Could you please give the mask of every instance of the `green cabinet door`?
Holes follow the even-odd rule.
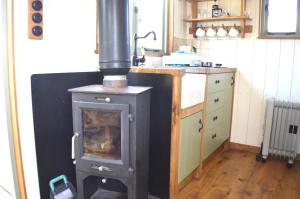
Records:
[[[181,121],[180,128],[179,151],[179,155],[178,178],[178,183],[179,183],[183,180],[194,170],[199,166],[200,162],[200,154],[201,132],[202,127],[203,129],[202,118],[202,112],[198,112],[194,114],[182,119]]]

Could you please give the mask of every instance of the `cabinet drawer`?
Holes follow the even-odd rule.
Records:
[[[204,159],[205,159],[217,149],[222,143],[222,135],[220,133],[222,127],[215,127],[217,128],[210,129],[206,129],[205,137],[204,152]]]
[[[214,129],[206,130],[205,137],[204,151],[204,155],[203,159],[205,159],[217,149],[218,145],[217,137],[217,133],[216,128]]]
[[[224,108],[222,107],[218,109],[217,110],[212,112],[207,115],[206,120],[206,129],[208,129],[208,130],[218,126],[223,125],[224,119]]]
[[[225,85],[224,78],[224,74],[210,74],[212,75],[208,75],[207,83],[208,83],[207,87],[208,91],[207,89],[208,94],[223,90]]]
[[[209,113],[218,109],[223,106],[224,102],[224,92],[222,91],[218,92],[212,94],[209,94],[207,98],[207,108],[206,106],[207,110],[207,113]]]

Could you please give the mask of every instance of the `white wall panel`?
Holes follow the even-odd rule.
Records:
[[[295,43],[295,53],[294,60],[293,77],[292,84],[291,97],[291,101],[300,103],[300,55],[300,41],[298,40],[296,40]],[[300,152],[300,136],[298,136],[298,152]],[[299,131],[298,133],[300,133]]]
[[[276,98],[282,100],[288,100],[289,102],[291,95],[291,89],[292,85],[291,85],[293,77],[292,74],[294,65],[294,59],[295,53],[294,55],[295,47],[295,41],[293,40],[282,40],[281,42],[280,55],[280,63],[279,74],[277,91]]]
[[[237,114],[236,121],[234,130],[232,134],[233,141],[242,140],[246,143],[247,135],[247,131],[245,131],[245,127],[247,127],[250,100],[251,88],[251,84],[252,74],[251,67],[253,63],[252,58],[254,44],[253,40],[245,40],[238,41],[237,48],[237,59],[236,63],[239,68],[239,78],[237,84],[239,84],[238,91],[237,89],[238,99],[236,108]],[[246,48],[250,51],[245,51]]]
[[[269,98],[276,97],[278,80],[279,76],[279,71],[280,63],[279,65],[280,59],[280,54],[281,44],[280,40],[268,40],[267,45],[267,54],[265,58],[266,60],[265,80],[264,98]]]
[[[264,97],[265,77],[266,63],[266,59],[265,59],[267,52],[267,40],[255,40],[254,54],[253,57],[252,74],[253,72],[251,83],[251,89],[249,109],[249,117],[247,127],[247,136],[246,140],[248,145],[255,145],[261,141],[261,136],[263,128],[263,119],[264,119],[263,115],[264,111],[263,107]]]
[[[239,96],[239,85],[240,75],[241,75],[239,71],[237,71],[235,75],[234,95],[234,101],[232,114],[232,118],[231,135],[231,140],[237,142],[239,141],[239,138],[236,136],[239,135],[237,128],[238,128],[237,118],[238,116],[238,112]],[[237,42],[236,40],[230,40],[229,45],[233,45],[234,44],[234,53],[231,54],[235,57],[232,60],[232,65],[229,66],[234,67],[237,65]],[[234,43],[232,42],[234,41]]]
[[[295,53],[294,60],[293,77],[292,83],[292,87],[291,100],[294,101],[300,102],[300,40],[296,40],[295,43],[295,50],[294,55]]]

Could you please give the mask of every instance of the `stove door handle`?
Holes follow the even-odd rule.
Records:
[[[110,172],[113,170],[108,167],[103,166],[99,166],[93,165],[95,166],[90,167],[97,170],[100,172],[105,171]]]
[[[97,168],[99,169],[97,170],[102,171],[106,171],[110,172],[113,170],[108,167],[102,166],[101,166]]]
[[[72,137],[72,156],[71,154],[73,160],[74,158],[75,160],[75,141],[78,136],[79,138],[79,133],[76,132]]]

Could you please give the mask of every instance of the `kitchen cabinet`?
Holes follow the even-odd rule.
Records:
[[[205,147],[209,148],[206,158],[217,149],[230,137],[230,131],[232,98],[233,87],[232,83],[236,69],[232,68],[196,67],[160,67],[132,67],[130,71],[134,73],[139,73],[165,75],[172,77],[172,83],[171,88],[172,92],[171,121],[165,125],[170,125],[170,135],[170,155],[168,158],[170,165],[169,172],[161,172],[160,175],[169,177],[168,183],[169,193],[168,197],[161,197],[166,198],[178,199],[178,194],[188,183],[192,181],[194,177],[201,177],[203,170],[203,164]],[[159,139],[154,142],[161,142],[164,146],[169,147],[167,145],[169,140]],[[164,187],[160,186],[161,190],[155,196],[161,195],[161,191],[165,193]],[[204,128],[199,132],[201,125],[199,122],[200,118]],[[165,88],[165,84],[157,84],[158,87]],[[202,99],[202,94],[194,92],[204,92],[204,102]],[[161,182],[155,181],[155,185]],[[162,160],[155,158],[158,162]],[[164,108],[159,111],[164,112]],[[195,81],[191,79],[195,77]],[[211,137],[217,137],[214,139]]]
[[[203,159],[206,159],[210,155],[227,140],[230,136],[231,121],[232,113],[232,107],[234,79],[234,73],[222,73],[220,74],[207,74],[207,94],[205,114],[206,119],[205,130],[205,135]]]
[[[185,178],[193,172],[200,164],[200,155],[201,131],[203,127],[202,118],[202,112],[200,111],[184,118],[180,120],[180,130],[179,151],[179,155],[178,178],[178,183],[182,182]]]

